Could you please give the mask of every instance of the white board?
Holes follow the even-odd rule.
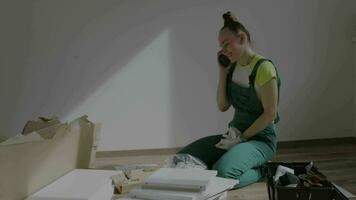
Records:
[[[193,192],[178,190],[169,190],[165,189],[165,190],[154,189],[136,188],[131,191],[130,197],[134,198],[152,200],[163,200],[161,199],[168,200],[205,200],[218,199],[219,196],[229,189],[233,188],[233,187],[240,182],[238,180],[222,178],[218,177],[213,177],[210,182],[206,190],[202,192]]]
[[[110,170],[94,170],[80,169],[76,169],[72,171],[61,177],[52,183],[46,186],[37,192],[28,197],[26,200],[95,200],[110,199],[113,195],[113,190],[112,181],[110,177],[118,174],[118,171]]]
[[[201,191],[205,190],[211,179],[217,175],[217,171],[215,170],[190,169],[173,168],[161,168],[155,172],[145,180],[143,187],[147,188],[176,189],[185,189],[190,190]]]

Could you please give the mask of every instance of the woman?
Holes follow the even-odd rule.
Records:
[[[232,64],[226,67],[219,63],[219,80],[217,94],[217,101],[219,109],[224,113],[232,105],[235,110],[234,116],[232,120],[228,125],[229,129],[224,135],[215,135],[202,138],[183,148],[178,153],[184,153],[189,154],[201,160],[211,169],[218,170],[218,176],[229,178],[237,179],[241,182],[235,187],[240,188],[258,181],[263,177],[262,165],[273,158],[276,152],[276,133],[274,125],[278,120],[277,107],[279,96],[279,89],[280,81],[275,67],[271,61],[256,53],[252,49],[250,35],[246,28],[233,17],[229,11],[223,15],[224,25],[220,30],[218,39],[222,50],[218,52],[218,57],[222,54],[226,56],[230,59]]]

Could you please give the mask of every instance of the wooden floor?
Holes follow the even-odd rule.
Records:
[[[329,180],[343,187],[356,195],[356,140],[353,138],[346,138],[344,139],[335,139],[292,142],[286,142],[279,145],[277,154],[274,161],[298,162],[301,161],[314,161],[315,165],[327,176]],[[143,155],[128,154],[126,155],[111,153],[111,154],[99,152],[95,164],[96,168],[109,169],[114,165],[121,164],[163,164],[165,159],[169,157],[172,154],[165,152],[153,151],[151,155],[147,154],[147,152]],[[229,191],[228,195],[228,199],[253,200],[264,200],[268,199],[266,187],[265,183],[257,183],[238,190]]]

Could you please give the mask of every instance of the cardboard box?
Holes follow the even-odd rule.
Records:
[[[95,136],[95,124],[87,119],[87,116],[83,116],[69,123],[60,123],[35,131],[42,136],[46,136],[44,140],[38,141],[0,146],[0,199],[13,200],[23,199],[33,193],[37,191],[75,168],[88,168],[94,162],[92,154],[93,152],[93,143]]]

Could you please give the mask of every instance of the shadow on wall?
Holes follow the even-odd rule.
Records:
[[[181,145],[194,136],[210,134],[216,125],[205,121],[216,121],[217,116],[205,108],[217,109],[215,99],[203,99],[199,94],[203,90],[204,96],[209,92],[215,97],[216,87],[216,81],[209,81],[211,75],[216,73],[215,65],[211,64],[216,58],[202,59],[207,55],[201,52],[195,59],[188,55],[183,55],[186,49],[197,51],[201,48],[206,48],[204,40],[207,36],[201,38],[195,43],[191,43],[196,39],[189,39],[189,31],[193,31],[195,36],[202,30],[190,29],[190,23],[182,23],[182,20],[170,21],[172,11],[180,11],[177,17],[181,19],[185,15],[184,8],[206,3],[202,1],[197,1],[193,3],[183,4],[161,1],[154,4],[140,2],[138,5],[121,1],[109,1],[104,4],[100,4],[91,2],[83,8],[80,0],[73,3],[36,1],[34,11],[33,38],[31,44],[29,59],[29,67],[25,70],[23,88],[17,104],[17,111],[13,118],[12,133],[18,132],[20,127],[29,119],[40,115],[47,116],[55,114],[62,118],[77,117],[78,112],[82,114],[87,114],[85,109],[73,112],[100,89],[102,97],[111,98],[106,87],[114,76],[122,72],[123,68],[133,61],[143,48],[144,49],[164,31],[168,29],[171,34],[169,52],[172,57],[168,77],[170,86],[169,92],[164,94],[171,99],[165,112],[168,114],[169,128],[168,133],[170,141],[166,142],[173,146]],[[131,131],[120,129],[113,118],[107,124],[105,119],[105,134],[110,133],[104,140],[111,148],[120,148],[114,146],[117,138],[112,137],[118,129],[123,132],[122,137]],[[208,37],[213,37],[212,43],[216,43],[216,32],[209,31]],[[107,118],[110,115],[103,113],[93,113]],[[197,88],[196,84],[200,85],[201,91],[194,91],[193,88]],[[208,48],[214,56],[215,49]],[[202,69],[202,65],[207,65],[208,69]],[[203,82],[197,82],[195,76],[199,78]],[[114,103],[105,107],[116,107]],[[160,126],[159,122],[151,126]],[[101,109],[93,108],[90,112]],[[113,109],[106,112],[117,112]],[[81,14],[76,13],[81,9]],[[179,42],[187,40],[183,44]],[[212,4],[211,10],[215,9]],[[194,15],[191,9],[190,14]],[[130,88],[130,84],[125,87]],[[135,10],[134,14],[130,13]]]
[[[148,23],[156,18],[160,18],[170,10],[165,10],[170,2],[162,2],[160,7],[155,8],[155,4],[151,4],[147,2],[140,2],[139,6],[134,3],[128,3],[121,1],[108,1],[101,3],[94,1],[89,2],[85,1],[86,6],[82,7],[84,1],[66,2],[54,2],[38,1],[35,7],[34,37],[32,43],[29,61],[29,66],[24,73],[24,78],[23,88],[17,104],[17,110],[13,118],[12,132],[17,132],[27,119],[43,115],[50,115],[54,113],[63,116],[68,115],[104,83],[108,81],[112,75],[116,73],[134,58],[136,54],[162,32],[164,24],[160,24],[144,29],[137,28],[134,32],[136,26]],[[42,19],[43,14],[50,16],[47,20]],[[79,23],[83,27],[76,27]],[[77,14],[80,9],[81,15]]]
[[[172,133],[172,143],[176,146],[183,146],[201,137],[217,134],[221,134],[227,124],[226,118],[220,117],[216,102],[217,76],[216,53],[217,49],[212,48],[212,46],[218,46],[217,35],[221,20],[217,16],[222,15],[220,11],[216,9],[216,5],[204,5],[190,10],[182,11],[178,11],[172,14],[172,19],[177,21],[172,21],[170,40],[171,61],[170,82],[171,87],[170,92],[170,96],[175,97],[171,99],[170,113],[172,113],[170,121]],[[207,12],[212,13],[209,16],[196,14]],[[179,23],[178,19],[185,21],[189,21],[189,23]],[[215,32],[212,32],[211,26],[217,26]],[[225,115],[220,113],[221,116]],[[210,24],[209,26],[204,24]]]
[[[11,121],[22,84],[22,80],[20,78],[26,66],[26,59],[28,51],[31,31],[31,26],[33,11],[32,13],[33,1],[21,1],[5,0],[0,2],[0,22],[1,26],[0,49],[0,53],[1,57],[0,62],[0,89],[1,93],[0,104],[0,138],[10,135],[11,130]]]

